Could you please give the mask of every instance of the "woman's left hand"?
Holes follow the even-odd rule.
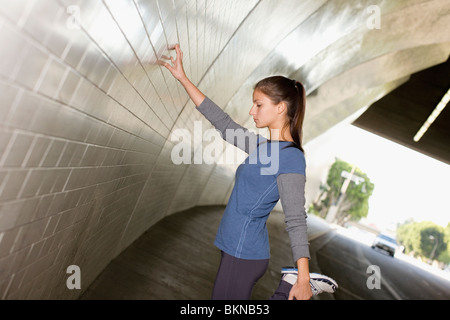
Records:
[[[312,291],[310,286],[309,281],[304,281],[302,282],[295,282],[295,283],[291,289],[290,292],[289,296],[289,300],[293,300],[294,298],[297,300],[309,300],[312,296]]]

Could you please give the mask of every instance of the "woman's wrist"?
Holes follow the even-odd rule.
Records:
[[[307,258],[299,258],[301,259],[297,260],[297,271],[298,269],[297,283],[302,284],[309,283],[310,279],[309,268],[309,262]]]
[[[309,273],[307,274],[300,274],[299,272],[297,279],[297,283],[300,284],[309,284],[310,278]]]
[[[187,76],[185,75],[182,76],[177,79],[183,86],[185,86],[191,84],[191,82]]]

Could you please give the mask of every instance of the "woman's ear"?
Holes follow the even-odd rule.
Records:
[[[286,110],[287,112],[287,109],[286,102],[282,101],[283,102],[280,102],[277,106],[278,113],[281,114],[285,112]]]

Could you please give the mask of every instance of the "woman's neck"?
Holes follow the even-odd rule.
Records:
[[[269,128],[269,136],[270,140],[275,141],[287,141],[292,142],[294,141],[288,129],[287,131],[285,127],[285,130],[283,130],[279,128],[272,128],[274,129]]]

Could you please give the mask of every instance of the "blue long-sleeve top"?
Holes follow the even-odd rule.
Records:
[[[271,141],[250,131],[234,122],[227,114],[207,97],[197,108],[221,134],[224,139],[243,150],[249,155],[236,171],[234,186],[219,227],[214,244],[223,251],[237,258],[253,260],[266,259],[270,257],[269,237],[266,222],[270,213],[280,199],[285,216],[286,228],[290,238],[294,262],[303,257],[310,258],[307,231],[304,190],[306,181],[305,174],[306,163],[303,152],[287,141]]]

